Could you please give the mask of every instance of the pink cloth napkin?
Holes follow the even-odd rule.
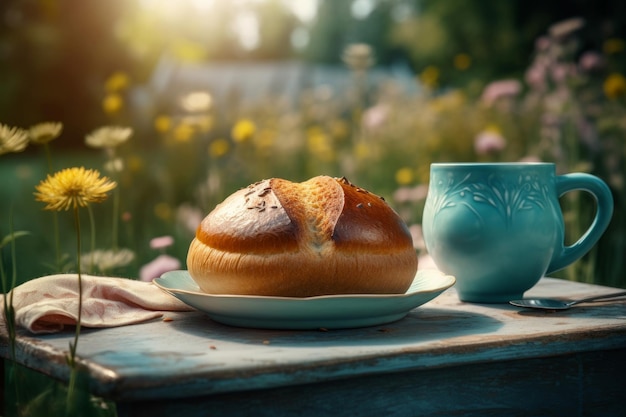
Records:
[[[137,323],[160,317],[167,311],[189,311],[193,309],[160,289],[151,282],[145,282],[122,278],[93,276],[82,274],[83,304],[81,326],[94,328],[113,327]],[[78,281],[77,274],[59,274],[46,276],[28,281],[14,289],[13,300],[17,325],[27,329],[33,333],[52,333],[60,331],[67,325],[75,325],[77,321],[78,305]],[[0,297],[0,316],[4,322],[4,297]]]

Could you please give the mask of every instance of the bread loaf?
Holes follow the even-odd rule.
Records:
[[[188,252],[187,265],[190,275],[205,293],[301,297],[334,294],[404,293],[413,281],[417,268],[417,257],[408,228],[398,215],[382,198],[352,184],[345,179],[318,176],[300,184],[276,178],[258,182],[236,192],[215,208],[200,224]]]

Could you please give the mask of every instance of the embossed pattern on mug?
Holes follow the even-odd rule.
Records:
[[[443,210],[460,204],[464,205],[477,216],[480,221],[485,222],[480,214],[474,207],[463,200],[467,193],[474,202],[486,204],[494,208],[501,216],[507,227],[511,226],[515,212],[535,209],[544,210],[549,191],[548,186],[539,181],[539,175],[528,172],[522,173],[512,180],[508,180],[503,176],[492,173],[487,176],[486,184],[481,182],[474,182],[472,176],[480,176],[473,173],[464,173],[463,178],[458,181],[454,173],[448,172],[443,179],[433,172],[433,180],[439,187],[446,186],[438,189],[439,193],[435,194],[428,202],[433,205],[434,218]]]

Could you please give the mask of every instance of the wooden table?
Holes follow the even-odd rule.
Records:
[[[197,312],[167,314],[165,319],[127,327],[83,331],[77,352],[90,378],[90,390],[95,394],[117,402],[119,416],[265,416],[344,416],[461,416],[514,415],[626,416],[626,300],[576,306],[569,311],[530,311],[503,304],[495,305],[460,303],[453,287],[431,302],[412,311],[406,318],[388,325],[348,330],[285,331],[244,329],[222,325]],[[21,331],[16,361],[66,382],[69,374],[64,356],[73,332],[34,337]],[[544,278],[526,296],[586,296],[611,292],[611,288]],[[6,336],[1,337],[0,354],[7,358]]]

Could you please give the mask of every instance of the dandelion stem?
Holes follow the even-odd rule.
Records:
[[[119,217],[118,213],[120,204],[119,189],[115,189],[113,192],[113,207],[112,230],[112,248],[115,252],[118,248],[118,223]]]
[[[73,399],[76,387],[76,382],[78,374],[78,370],[76,364],[76,354],[79,336],[80,336],[82,312],[82,286],[81,263],[81,239],[80,222],[78,206],[74,206],[74,216],[77,241],[77,264],[78,286],[78,311],[74,341],[70,345],[70,355],[68,359],[68,363],[71,369],[67,397],[67,404],[68,412],[71,406],[72,407],[74,402]]]
[[[94,273],[94,266],[95,246],[96,238],[95,223],[93,211],[91,204],[87,206],[90,223],[90,234],[91,246],[90,251],[91,255],[90,262],[89,273],[92,274]]]
[[[13,288],[15,288],[17,280],[17,270],[15,237],[13,227],[13,209],[11,208],[9,219],[9,232],[11,248],[12,274],[11,282],[9,287],[1,254],[0,252],[0,273],[3,289],[3,293],[5,325],[7,330],[9,340],[12,364],[10,369],[12,370],[9,384],[13,383],[15,390],[15,397],[18,408],[21,402],[19,384],[14,382],[18,379],[16,375],[18,370],[16,362],[16,333],[15,312],[13,304],[13,297],[14,293]],[[3,248],[0,245],[0,250]]]

